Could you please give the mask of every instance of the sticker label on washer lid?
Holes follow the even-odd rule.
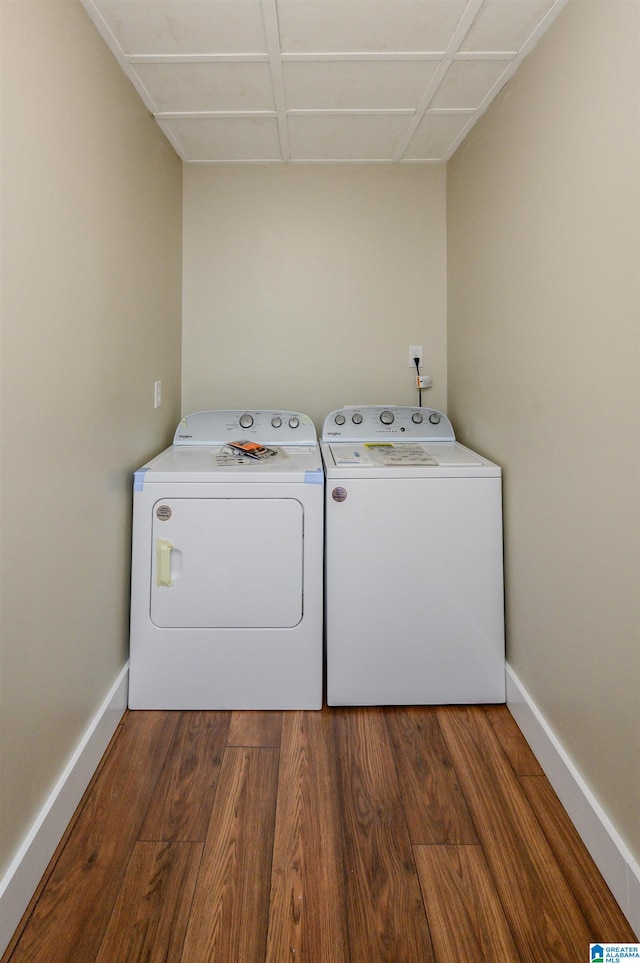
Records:
[[[376,462],[385,466],[435,466],[439,463],[421,444],[403,443],[402,444],[392,445],[385,444],[368,446],[372,457]]]
[[[342,467],[356,466],[363,467],[371,467],[374,463],[369,453],[364,445],[356,447],[345,444],[338,445],[334,444],[331,448],[334,459],[336,465]]]

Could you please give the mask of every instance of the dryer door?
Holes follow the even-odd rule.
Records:
[[[153,525],[150,600],[151,621],[158,627],[177,628],[290,628],[301,622],[303,606],[303,505],[294,498],[169,498],[158,501],[153,507]]]

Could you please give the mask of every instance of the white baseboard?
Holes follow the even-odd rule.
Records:
[[[128,662],[120,672],[109,693],[85,732],[77,747],[0,883],[0,956],[4,952],[24,913],[127,707],[128,683]]]
[[[566,751],[511,667],[507,664],[507,705],[604,878],[637,936],[640,936],[640,867],[615,828],[604,810],[585,782]]]

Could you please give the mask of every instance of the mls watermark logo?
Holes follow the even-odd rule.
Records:
[[[590,943],[590,952],[589,963],[623,963],[627,960],[640,960],[640,943],[626,943],[622,944],[608,943],[601,944],[597,943]]]

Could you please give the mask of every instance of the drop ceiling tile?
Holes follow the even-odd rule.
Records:
[[[480,113],[511,76],[534,41],[549,27],[568,0],[82,0],[83,6],[147,106],[183,159],[196,161],[297,160],[407,160],[411,162],[449,154],[474,123],[455,115],[456,110]]]
[[[229,118],[196,118],[158,119],[158,123],[172,141],[180,145],[182,158],[187,161],[206,161],[281,160],[280,141],[276,117],[233,117]]]
[[[274,103],[269,63],[263,62],[177,62],[139,63],[132,66],[149,94],[157,112],[238,111],[274,110]]]
[[[287,108],[292,109],[356,109],[360,108],[385,109],[416,109],[437,68],[437,62],[409,60],[405,61],[386,61],[351,61],[287,62],[283,64]]]
[[[277,6],[282,52],[365,52],[374,51],[433,52],[446,50],[452,35],[467,5],[465,0],[278,0]]]
[[[291,155],[292,160],[392,160],[396,143],[407,127],[407,116],[395,114],[358,114],[352,115],[334,114],[318,115],[290,115],[288,120]]]
[[[447,154],[449,149],[465,126],[470,120],[472,115],[467,113],[455,114],[444,114],[427,112],[420,123],[404,155],[404,160],[442,160]]]
[[[429,106],[433,108],[441,108],[445,109],[458,108],[470,109],[479,107],[486,96],[508,68],[510,62],[500,61],[467,61],[461,60],[452,62],[446,75]]]
[[[96,0],[94,6],[102,16],[126,56],[146,55],[221,54],[239,51],[246,53],[267,52],[260,0]]]
[[[534,30],[553,5],[553,0],[486,0],[459,48],[463,51],[491,52],[506,51],[516,52],[524,45]]]

